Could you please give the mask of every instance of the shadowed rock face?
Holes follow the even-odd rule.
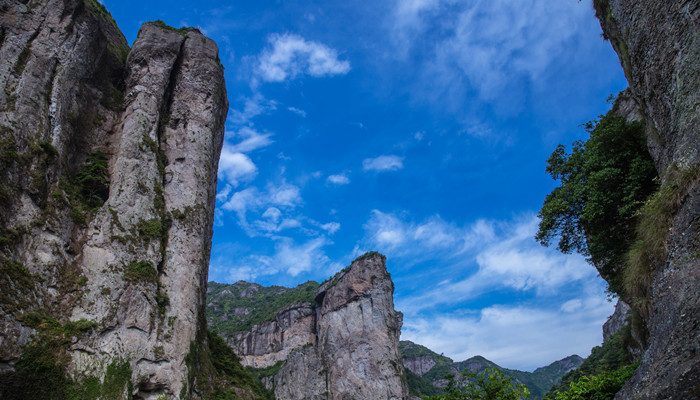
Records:
[[[674,165],[682,169],[696,168],[700,161],[700,41],[700,1],[614,0],[595,0],[594,4],[604,32],[620,57],[633,96],[641,110],[646,129],[648,146],[663,182],[668,179],[667,170]],[[648,347],[644,353],[638,370],[616,398],[675,399],[687,399],[700,397],[700,282],[700,259],[697,255],[700,248],[700,191],[697,175],[685,193],[681,193],[681,204],[674,216],[667,242],[668,256],[664,263],[653,270],[649,287],[651,310],[647,323],[649,332]]]
[[[105,367],[118,357],[129,362],[136,398],[155,398],[162,394],[190,396],[192,384],[185,361],[191,344],[202,332],[208,261],[210,252],[218,161],[228,105],[217,45],[194,29],[176,31],[151,22],[143,25],[131,50],[110,16],[93,1],[71,0],[19,1],[5,0],[0,5],[0,108],[0,139],[4,156],[0,173],[3,182],[0,251],[2,296],[0,306],[0,371],[11,371],[23,349],[40,327],[27,321],[26,314],[35,312],[63,323],[84,319],[92,322],[94,330],[75,336],[67,349],[69,373],[103,376]],[[78,179],[99,150],[110,176],[97,195]]]
[[[278,399],[407,399],[408,395],[404,369],[399,352],[399,335],[402,322],[400,314],[394,310],[393,299],[394,286],[386,269],[384,256],[377,253],[369,253],[354,261],[350,266],[325,283],[316,291],[313,303],[294,304],[279,311],[272,321],[254,325],[250,330],[227,337],[227,341],[241,358],[243,364],[260,368],[269,367],[280,361],[285,362],[269,384]]]

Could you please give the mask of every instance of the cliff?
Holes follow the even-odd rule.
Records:
[[[662,188],[656,204],[662,205],[651,216],[656,218],[656,249],[649,252],[644,270],[634,274],[639,279],[637,294],[631,306],[642,311],[649,334],[646,348],[637,371],[616,398],[678,399],[697,398],[700,394],[700,293],[700,260],[698,256],[700,224],[700,187],[698,183],[698,165],[700,161],[699,109],[700,103],[700,37],[699,33],[700,5],[699,1],[611,0],[595,0],[594,5],[605,36],[618,54],[630,87],[630,91],[640,110],[645,126],[648,147],[661,178]]]
[[[398,346],[402,318],[393,308],[393,284],[385,266],[385,257],[376,253],[369,253],[358,258],[348,267],[321,285],[309,282],[293,289],[277,287],[268,288],[242,282],[231,285],[212,284],[208,300],[209,325],[218,329],[247,366],[267,369],[261,373],[278,399],[404,399],[409,396]],[[264,320],[251,324],[254,315],[261,315],[259,310],[254,313],[255,305],[270,299],[267,310],[275,310]],[[225,332],[220,328],[228,326]]]
[[[558,384],[564,375],[580,366],[584,362],[580,356],[573,355],[531,372],[503,368],[481,356],[476,356],[460,362],[455,362],[450,358],[440,355],[425,347],[410,341],[400,341],[400,348],[403,362],[407,370],[409,388],[412,396],[441,394],[448,381],[443,378],[448,374],[453,374],[457,375],[467,370],[478,373],[488,368],[494,368],[513,378],[515,382],[525,384],[530,391],[533,399],[540,399],[554,385]]]
[[[191,398],[202,392],[194,387],[196,373],[208,364],[204,311],[218,162],[228,105],[217,45],[194,28],[176,30],[161,23],[144,23],[131,49],[105,8],[95,0],[62,0],[28,1],[8,0],[0,4],[0,147],[1,158],[0,221],[0,372],[0,398],[58,398],[87,389],[106,398]]]

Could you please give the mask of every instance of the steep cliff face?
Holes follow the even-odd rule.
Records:
[[[402,316],[393,309],[393,284],[386,270],[384,256],[372,252],[353,261],[351,265],[323,284],[316,290],[310,302],[295,303],[285,307],[272,316],[271,320],[255,324],[249,329],[225,335],[227,341],[241,358],[244,365],[260,368],[280,368],[268,382],[278,399],[402,399],[409,397],[398,347]],[[215,297],[226,295],[219,290],[215,296],[209,295],[209,311],[219,307]],[[229,293],[250,293],[249,287],[242,288],[238,282],[230,288]],[[240,314],[247,315],[242,307],[234,307]],[[210,313],[210,324],[215,325]]]
[[[259,368],[264,368],[272,366],[281,361],[285,361],[292,350],[296,349],[309,344],[314,344],[316,340],[315,334],[316,328],[316,311],[310,303],[297,303],[285,308],[276,314],[274,321],[266,322],[253,326],[249,332],[238,332],[232,337],[226,340],[241,357],[243,365]]]
[[[698,95],[700,87],[700,1],[612,0],[595,0],[594,4],[603,29],[620,58],[633,96],[642,111],[649,149],[663,183],[677,199],[672,205],[661,260],[653,260],[646,286],[649,314],[646,322],[649,332],[648,345],[636,374],[616,397],[621,399],[634,398],[697,398],[700,394],[700,263],[698,250],[700,246],[700,188],[698,184],[698,165],[700,161],[700,99]],[[677,170],[685,177],[679,181]]]
[[[618,300],[615,307],[614,313],[607,319],[602,328],[603,332],[603,340],[604,342],[611,338],[615,334],[621,330],[628,322],[630,315],[630,307],[623,300],[619,299]]]
[[[227,109],[223,72],[215,43],[194,29],[175,30],[157,22],[144,24],[131,50],[106,10],[94,0],[48,0],[44,1],[3,1],[0,7],[0,125],[2,190],[0,298],[0,369],[22,378],[30,349],[45,345],[58,368],[64,368],[76,383],[89,376],[101,380],[118,366],[126,372],[119,397],[155,398],[164,394],[178,398],[191,397],[197,360],[190,355],[192,344],[207,342],[204,327],[205,292],[215,196],[216,174]]]

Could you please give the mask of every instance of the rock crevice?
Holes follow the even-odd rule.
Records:
[[[58,349],[70,377],[105,376],[107,366],[126,361],[136,398],[191,397],[194,382],[186,361],[192,341],[203,337],[205,294],[212,231],[217,169],[228,105],[217,45],[194,28],[175,30],[160,23],[144,23],[131,49],[107,11],[95,0],[50,0],[26,2],[10,0],[1,4],[0,79],[0,143],[2,152],[0,205],[4,210],[0,218],[0,293],[0,369],[10,373],[27,345],[48,338],[47,320],[65,327],[80,327],[68,347]]]

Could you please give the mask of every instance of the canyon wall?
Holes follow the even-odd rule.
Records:
[[[618,54],[630,87],[630,93],[640,109],[645,126],[648,146],[662,181],[662,190],[674,201],[667,203],[668,226],[663,227],[662,257],[649,261],[649,275],[643,277],[645,296],[633,300],[649,311],[645,321],[650,336],[638,370],[616,398],[687,399],[700,397],[700,279],[700,188],[698,184],[700,151],[700,2],[688,0],[668,1],[644,0],[595,0],[594,5],[605,36]]]
[[[3,0],[0,6],[0,131],[2,174],[0,233],[0,292],[0,362],[5,396],[17,396],[25,389],[17,381],[32,378],[30,350],[37,349],[76,382],[89,378],[105,384],[116,369],[125,370],[127,378],[118,386],[116,398],[189,398],[198,394],[193,389],[198,360],[191,351],[207,339],[204,321],[205,292],[211,243],[217,167],[228,107],[217,45],[195,29],[173,29],[159,22],[144,24],[131,48],[104,7],[95,0],[56,0],[34,1]]]

